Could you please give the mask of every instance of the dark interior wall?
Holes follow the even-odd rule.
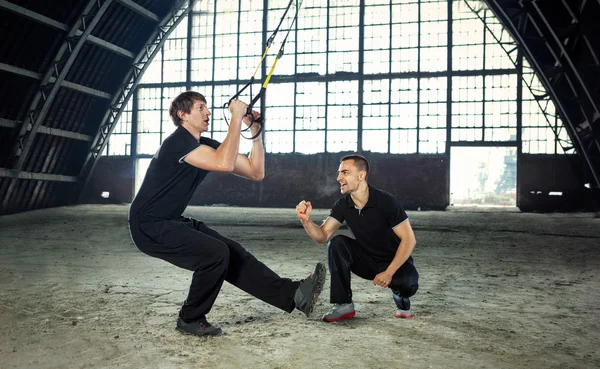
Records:
[[[109,156],[99,158],[89,181],[84,189],[79,203],[92,203],[96,204],[109,203],[131,203],[134,184],[134,162],[132,158],[128,156]],[[101,197],[102,192],[109,192],[109,197],[105,198]]]
[[[293,207],[303,199],[310,201],[317,208],[329,208],[340,195],[336,178],[340,158],[349,153],[321,153],[312,155],[290,154],[266,154],[266,178],[262,181],[252,181],[229,174],[211,173],[199,187],[191,201],[191,205],[210,205],[219,204],[235,206],[268,207]],[[581,178],[581,163],[579,157],[560,155],[520,155],[518,164],[517,185],[518,189],[517,206],[524,212],[538,211],[542,212],[561,211],[596,210],[598,206],[590,191],[584,187]],[[399,155],[364,153],[372,166],[368,180],[370,184],[396,195],[407,210],[423,209],[443,210],[449,205],[449,187],[447,159],[445,155]],[[100,157],[91,179],[86,188],[81,203],[131,203],[134,184],[134,162],[129,156]],[[111,196],[107,199],[101,198],[102,191],[108,191]],[[562,192],[562,196],[550,196],[549,192]]]
[[[559,155],[535,155],[523,154],[519,156],[517,175],[518,191],[517,206],[523,211],[538,211],[542,212],[561,211],[594,210],[595,206],[590,190],[586,189],[581,177],[582,169],[581,159],[577,156]],[[562,196],[550,196],[549,192],[562,192]]]
[[[302,199],[310,201],[314,207],[329,208],[340,195],[336,178],[340,160],[346,153],[321,153],[312,155],[290,154],[267,154],[266,159],[266,178],[261,182],[252,182],[235,176],[214,173],[210,174],[192,198],[192,204],[223,204],[245,206],[276,207],[293,207]],[[369,161],[371,169],[368,179],[369,184],[394,194],[407,209],[444,209],[448,204],[448,176],[445,156],[397,155],[367,153],[363,154]]]
[[[237,206],[276,207],[293,207],[303,199],[310,201],[316,208],[329,208],[340,195],[336,178],[340,160],[346,153],[323,153],[311,155],[291,154],[266,154],[266,178],[262,181],[255,182],[229,174],[213,173],[209,174],[196,192],[191,201],[191,205],[202,205],[223,204]],[[427,209],[444,210],[449,203],[448,170],[446,155],[399,155],[364,153],[372,168],[367,182],[376,187],[385,190],[397,196],[406,209]],[[133,161],[128,157],[101,157],[87,186],[81,201],[87,203],[130,202],[134,179]],[[110,199],[103,199],[100,195],[104,191],[110,191]]]

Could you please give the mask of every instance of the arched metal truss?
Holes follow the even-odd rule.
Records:
[[[56,54],[48,69],[43,75],[37,92],[31,103],[25,120],[21,122],[19,131],[12,148],[11,168],[13,172],[11,181],[8,187],[7,193],[3,201],[3,208],[8,203],[17,183],[17,179],[22,177],[21,168],[33,144],[36,135],[48,113],[59,90],[64,84],[67,75],[85,43],[113,0],[89,0],[81,14],[68,32],[63,43]]]
[[[46,15],[59,16],[60,12],[45,11],[50,4],[26,4],[22,6],[13,2],[0,0],[0,10],[5,17],[9,12],[36,25],[37,32],[47,27],[57,34],[57,46],[45,45],[47,63],[40,57],[25,68],[23,63],[0,63],[0,71],[19,83],[28,79],[32,87],[31,94],[20,118],[0,117],[0,127],[3,131],[2,143],[8,155],[0,168],[0,190],[3,194],[0,206],[0,214],[55,205],[60,197],[60,204],[73,203],[86,178],[93,168],[96,159],[103,148],[114,123],[145,68],[173,29],[195,3],[195,0],[147,0],[144,7],[132,0],[88,0],[73,9],[73,18],[68,13],[58,20]],[[100,57],[109,64],[126,62],[118,72],[127,76],[119,89],[119,80],[103,83],[94,80],[94,73],[82,74],[77,71],[83,65],[94,65],[89,55]],[[77,120],[73,123],[55,123],[56,117],[73,116],[81,118],[90,111],[91,104],[109,107],[100,124],[100,119]],[[146,34],[146,43],[116,34],[110,26],[121,27],[124,19],[131,22],[132,27]],[[84,104],[65,112],[56,107],[70,97]],[[89,153],[87,160],[67,160],[66,156],[83,149]],[[85,125],[98,127],[91,136],[85,133]],[[41,71],[34,69],[37,62],[45,64]],[[106,70],[99,70],[98,76],[106,76]],[[71,91],[77,95],[67,95]],[[89,85],[104,86],[98,88]]]
[[[112,98],[110,107],[103,117],[99,130],[94,139],[89,153],[80,173],[76,193],[79,196],[92,174],[97,161],[105,147],[109,137],[140,80],[148,66],[155,56],[159,51],[170,34],[193,7],[198,0],[179,0],[165,18],[160,22],[142,51],[134,60],[132,68],[125,78],[124,82],[117,93]]]
[[[598,78],[585,78],[592,71],[597,72],[600,66],[594,46],[591,42],[590,33],[595,29],[581,22],[587,7],[595,7],[595,11],[599,10],[600,0],[592,1],[580,0],[574,1],[560,0],[549,2],[544,2],[533,0],[485,0],[489,7],[517,41],[520,48],[530,62],[548,95],[535,95],[541,102],[550,96],[579,156],[585,164],[586,170],[583,180],[590,183],[596,188],[600,188],[600,111],[598,102],[600,82]],[[465,0],[468,4],[473,1]]]
[[[553,132],[558,143],[563,150],[567,152],[573,148],[573,144],[564,125],[558,125],[555,123],[557,116],[556,111],[553,107],[553,102],[550,96],[545,89],[541,91],[535,84],[536,70],[529,64],[522,64],[522,54],[519,45],[506,29],[505,27],[501,27],[499,31],[492,28],[489,23],[491,19],[498,20],[494,15],[492,18],[487,15],[488,9],[484,4],[482,0],[463,0],[468,9],[476,15],[482,22],[487,30],[497,43],[505,52],[514,66],[519,76],[534,98],[536,103],[544,115],[545,120],[549,127]],[[563,132],[566,132],[569,139],[564,139]]]
[[[71,67],[89,36],[104,14],[113,0],[90,0],[86,6],[82,14],[66,35],[66,39],[63,43],[50,66],[41,81],[39,90],[31,103],[26,119],[22,124],[17,138],[13,148],[14,161],[12,167],[17,170],[21,170],[24,161],[28,154],[38,130],[46,116]]]

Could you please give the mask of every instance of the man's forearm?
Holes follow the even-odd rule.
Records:
[[[262,137],[260,135],[254,139],[253,139],[251,151],[248,157],[249,160],[256,178],[262,179],[265,175],[265,157],[264,146],[262,141]]]
[[[226,137],[221,144],[216,150],[219,156],[221,166],[228,168],[230,169],[227,171],[232,171],[239,151],[241,122],[241,118],[232,118],[229,126],[228,133]]]
[[[394,273],[403,265],[411,254],[414,249],[416,243],[406,240],[401,242],[392,261],[387,269],[389,272]]]
[[[304,228],[307,233],[315,242],[319,243],[323,243],[327,241],[327,236],[325,232],[309,218],[306,221],[302,220],[301,222]]]

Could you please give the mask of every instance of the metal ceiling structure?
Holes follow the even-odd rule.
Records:
[[[188,0],[89,0],[85,2],[74,0],[57,1],[49,3],[34,0],[14,2],[0,0],[0,17],[5,28],[3,33],[11,37],[0,46],[0,77],[4,83],[0,89],[3,103],[0,107],[0,214],[75,203],[79,192],[90,174],[112,128],[122,111],[126,102],[147,66],[173,29],[184,18],[195,2]]]
[[[60,0],[49,2],[34,0],[0,0],[0,15],[4,36],[0,48],[0,189],[0,215],[41,208],[75,204],[119,116],[147,66],[172,30],[189,12],[196,0]],[[486,0],[487,6],[502,23],[515,41],[504,49],[509,53],[523,53],[547,91],[535,95],[540,104],[553,103],[575,150],[585,165],[584,181],[600,189],[600,39],[596,19],[600,12],[600,0]],[[468,4],[475,0],[463,0]]]
[[[600,73],[600,25],[597,21],[597,16],[600,12],[600,0],[485,0],[488,6],[516,41],[514,47],[507,48],[509,53],[523,53],[544,87],[546,91],[532,91],[545,112],[546,102],[550,100],[554,103],[558,114],[571,140],[573,147],[562,147],[566,150],[575,150],[584,164],[583,182],[596,189],[600,189]],[[482,7],[476,8],[475,1],[465,0],[474,10],[481,11]],[[549,112],[548,122],[552,121],[554,112]]]

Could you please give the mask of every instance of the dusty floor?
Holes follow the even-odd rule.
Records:
[[[350,321],[327,324],[318,320],[328,308],[328,288],[324,292],[313,316],[307,320],[300,312],[288,314],[267,305],[226,283],[209,318],[227,332],[223,336],[208,339],[182,335],[173,329],[179,306],[185,297],[191,273],[140,253],[130,241],[126,225],[127,207],[106,205],[58,208],[0,217],[0,368],[390,368],[600,368],[600,221],[591,214],[526,214],[506,212],[408,212],[419,243],[413,255],[421,276],[420,290],[412,300],[415,317],[410,320],[395,319],[391,293],[356,277],[353,281],[357,317]],[[325,261],[325,246],[309,241],[291,209],[257,209],[210,207],[189,207],[188,214],[201,219],[223,234],[238,240],[279,274],[295,278],[306,277],[317,261]],[[325,219],[327,210],[316,210],[313,219]]]

